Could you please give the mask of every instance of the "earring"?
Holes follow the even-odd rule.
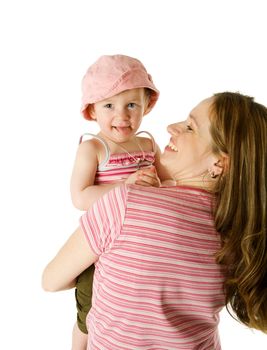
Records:
[[[208,173],[210,177],[210,178],[214,179],[216,178],[223,173],[223,167],[220,160],[216,161],[208,170]]]
[[[217,175],[219,174],[215,174],[215,171],[210,169],[208,169],[208,172],[211,178],[213,179],[219,176]]]

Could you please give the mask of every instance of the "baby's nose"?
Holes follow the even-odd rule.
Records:
[[[116,121],[116,125],[119,127],[128,127],[129,125],[130,124],[128,119],[117,119]]]
[[[129,116],[127,112],[127,111],[124,110],[124,109],[120,109],[116,111],[116,119],[118,123],[122,123],[123,124],[127,121],[129,121]]]

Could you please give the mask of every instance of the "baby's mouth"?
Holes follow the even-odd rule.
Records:
[[[131,126],[129,125],[125,126],[113,126],[111,127],[116,129],[119,128],[119,129],[122,128],[120,129],[127,128],[131,128]]]
[[[131,126],[113,126],[111,127],[117,131],[117,132],[122,133],[128,133],[132,131],[132,130]]]

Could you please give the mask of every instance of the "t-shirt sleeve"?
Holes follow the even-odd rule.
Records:
[[[98,200],[97,200],[87,212],[80,217],[80,225],[86,237],[91,248],[96,255],[100,255],[104,252],[107,252],[113,245],[114,241],[120,233],[124,220],[126,209],[127,189],[126,184],[113,189]]]

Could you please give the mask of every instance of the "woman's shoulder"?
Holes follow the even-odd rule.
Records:
[[[147,187],[134,184],[129,184],[131,185],[127,185],[126,189],[130,194],[130,192],[138,194],[144,198],[147,197],[152,197],[159,201],[166,199],[168,197],[173,199],[178,202],[185,203],[183,204],[190,203],[200,204],[207,203],[212,203],[216,198],[214,194],[209,192],[204,189],[196,187],[190,186],[170,186],[152,187],[154,186]]]

